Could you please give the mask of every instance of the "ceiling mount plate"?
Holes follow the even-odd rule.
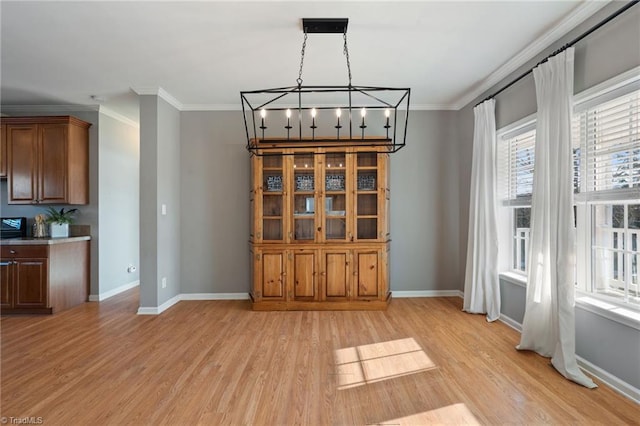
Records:
[[[302,18],[303,31],[306,33],[346,33],[348,22],[348,18]]]

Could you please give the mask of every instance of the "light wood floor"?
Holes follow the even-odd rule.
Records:
[[[137,316],[138,294],[135,289],[100,303],[88,303],[53,316],[3,317],[1,323],[2,350],[1,415],[8,418],[41,417],[45,425],[135,425],[246,424],[271,425],[306,424],[314,425],[411,424],[443,423],[458,424],[639,424],[640,407],[603,385],[592,391],[561,378],[543,357],[514,350],[520,335],[502,323],[487,323],[483,316],[461,313],[461,298],[394,299],[387,312],[251,312],[247,301],[182,301],[159,316]]]

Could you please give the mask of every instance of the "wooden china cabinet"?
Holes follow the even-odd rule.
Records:
[[[389,280],[389,154],[384,146],[305,148],[296,148],[289,144],[282,144],[282,149],[271,150],[252,156],[252,179],[251,198],[252,220],[250,243],[252,262],[252,288],[250,294],[254,310],[385,310],[390,301]]]

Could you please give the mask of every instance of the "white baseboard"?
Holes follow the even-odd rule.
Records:
[[[158,315],[177,303],[181,300],[180,297],[182,295],[176,295],[159,306],[157,307],[139,307],[137,314],[140,315]]]
[[[640,404],[640,390],[609,373],[586,360],[576,355],[577,361],[579,366],[619,393],[628,398]]]
[[[522,331],[522,325],[518,322],[507,316],[501,313],[499,319],[499,320],[517,331],[521,333]]]
[[[180,294],[181,300],[249,300],[249,293],[188,293],[186,294]]]
[[[170,299],[159,307],[139,307],[138,312],[139,315],[159,315],[167,309],[180,301],[211,300],[249,300],[249,293],[188,293],[186,294],[179,294]]]
[[[140,285],[140,281],[136,280],[113,289],[106,292],[101,293],[97,295],[89,295],[89,301],[92,302],[98,301],[102,301],[109,298],[128,290],[136,287]]]
[[[588,372],[599,380],[606,384],[615,391],[632,400],[635,402],[640,404],[640,390],[584,359],[577,355],[576,356],[577,361],[580,368]],[[519,332],[522,333],[522,325],[518,322],[503,314],[501,314],[499,320]]]
[[[431,297],[463,297],[463,293],[458,290],[424,290],[422,291],[392,291],[392,296],[395,298],[408,298]]]

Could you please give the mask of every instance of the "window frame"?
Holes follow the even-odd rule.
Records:
[[[591,298],[602,300],[625,309],[629,308],[633,311],[640,311],[639,303],[622,300],[618,297],[595,292],[594,249],[595,238],[594,205],[601,204],[640,204],[640,188],[635,187],[602,191],[587,191],[586,182],[586,163],[581,157],[578,166],[579,186],[574,194],[577,251],[576,266],[576,289],[582,297],[578,300]],[[504,226],[498,229],[500,245],[509,249],[502,251],[499,271],[506,277],[514,274],[523,276],[526,286],[526,273],[514,268],[516,243],[515,207],[531,207],[531,198],[515,199],[509,197],[509,182],[504,180],[504,158],[505,142],[536,127],[537,114],[535,113],[497,130],[498,149],[496,151],[498,174],[498,193],[502,196],[498,210],[498,223],[509,223],[509,227]],[[636,67],[596,86],[574,95],[574,118],[584,111],[640,89],[640,67]],[[582,155],[585,148],[580,139],[579,145]],[[577,147],[574,140],[574,152]],[[505,170],[510,171],[510,164]],[[502,167],[502,176],[499,174]]]

